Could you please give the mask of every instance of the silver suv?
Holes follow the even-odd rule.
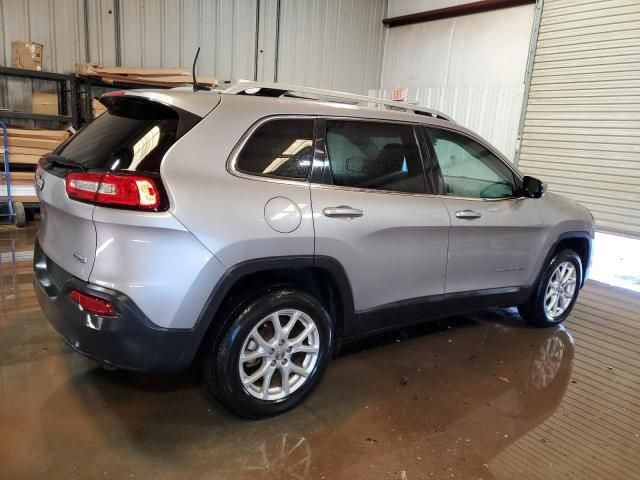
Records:
[[[218,92],[174,90],[112,92],[101,99],[109,110],[40,161],[35,180],[43,216],[34,256],[35,283],[40,302],[51,323],[77,351],[111,366],[142,371],[182,369],[200,360],[208,387],[227,408],[251,419],[278,414],[298,404],[316,385],[340,342],[405,325],[492,306],[518,306],[524,320],[539,326],[557,325],[567,317],[587,276],[595,225],[590,212],[572,201],[544,191],[542,182],[522,174],[485,141],[439,112],[398,102],[301,87],[246,83]]]

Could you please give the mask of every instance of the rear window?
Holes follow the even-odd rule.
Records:
[[[163,156],[174,143],[200,120],[198,116],[182,110],[172,108],[143,98],[124,97],[108,97],[105,101],[109,110],[98,117],[57,149],[55,155],[64,158],[65,162],[76,164],[88,169],[111,171],[125,170],[158,173]]]
[[[297,180],[306,180],[310,171],[313,154],[313,141],[314,119],[280,119],[272,120],[258,127],[243,147],[236,160],[235,168],[240,172],[269,177]]]

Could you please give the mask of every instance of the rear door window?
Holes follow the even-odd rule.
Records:
[[[235,169],[240,172],[267,177],[295,180],[307,180],[310,171],[313,155],[314,119],[291,118],[270,120],[258,127],[247,141],[238,155],[235,165]]]
[[[65,163],[74,164],[86,169],[110,171],[120,171],[125,170],[158,173],[162,159],[169,148],[183,135],[198,122],[201,118],[194,114],[157,103],[140,97],[124,96],[106,98],[108,111],[102,114],[72,137],[55,151],[53,155],[63,159]],[[58,169],[65,170],[58,165]]]
[[[427,191],[422,162],[412,126],[379,122],[326,120],[326,139],[327,151],[333,184],[340,186],[410,193],[432,193]]]

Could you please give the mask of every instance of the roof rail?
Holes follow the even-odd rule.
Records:
[[[241,81],[225,89],[220,93],[278,97],[286,96],[311,99],[353,104],[373,104],[374,108],[388,108],[392,110],[399,110],[422,115],[426,115],[452,122],[452,118],[442,112],[429,108],[397,101],[337,91],[301,86],[261,82]]]

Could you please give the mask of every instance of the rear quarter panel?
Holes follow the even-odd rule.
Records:
[[[162,328],[187,329],[193,328],[214,286],[226,270],[215,257],[179,222],[169,212],[159,213],[138,212],[100,207],[96,207],[93,218],[95,223],[97,238],[96,258],[89,282],[119,291],[130,297],[152,322]]]
[[[240,99],[236,98],[230,100],[223,98],[218,107],[171,149],[162,165],[161,174],[170,198],[171,211],[182,224],[189,230],[228,268],[244,261],[266,257],[304,255],[312,255],[314,251],[314,234],[309,184],[303,182],[275,182],[236,177],[226,170],[227,161],[237,143],[254,122],[266,116],[279,113],[276,102],[264,102],[257,98]],[[280,233],[271,228],[265,220],[265,204],[274,197],[284,197],[294,201],[301,213],[301,223],[297,229],[289,233]]]

